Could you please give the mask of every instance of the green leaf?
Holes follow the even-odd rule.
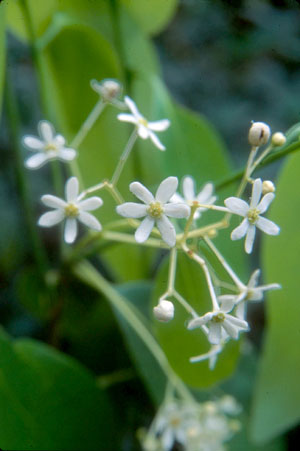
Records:
[[[5,64],[6,43],[5,36],[5,9],[6,7],[4,3],[0,5],[0,114],[1,116],[2,104],[2,97],[4,84]]]
[[[65,450],[74,449],[79,450],[101,449],[105,450],[110,448],[112,443],[112,417],[106,396],[96,385],[95,380],[90,373],[73,360],[43,344],[33,340],[22,339],[12,342],[5,333],[1,331],[0,336],[0,439],[1,447],[8,449],[54,449]]]
[[[263,354],[261,359],[254,399],[252,425],[252,435],[257,443],[263,443],[280,434],[297,424],[300,418],[300,395],[299,386],[300,358],[298,346],[299,342],[299,328],[300,304],[298,272],[300,249],[299,231],[300,209],[299,185],[300,155],[296,154],[289,158],[282,171],[277,184],[277,195],[271,210],[270,218],[282,227],[279,237],[264,237],[263,248],[263,264],[265,280],[269,282],[277,282],[282,285],[282,289],[272,293],[268,296],[267,309],[267,327],[264,344]]]
[[[132,0],[122,0],[122,2],[138,23],[145,32],[151,34],[156,34],[162,31],[166,27],[168,23],[172,18],[176,10],[178,4],[178,0]]]
[[[195,356],[208,352],[210,346],[206,337],[199,328],[190,332],[186,327],[187,321],[191,318],[180,304],[175,299],[175,316],[173,320],[166,324],[155,321],[154,328],[159,341],[168,358],[171,365],[184,382],[194,387],[201,388],[208,387],[231,375],[235,367],[238,354],[239,346],[237,342],[231,341],[228,343],[218,359],[215,370],[211,371],[208,367],[208,361],[193,364],[189,362],[189,358]],[[211,310],[211,305],[207,285],[202,270],[198,265],[183,254],[179,254],[178,257],[175,288],[199,313],[205,313]],[[167,273],[167,261],[161,268],[155,282],[155,289],[153,295],[153,305],[157,304],[159,298],[166,289]]]

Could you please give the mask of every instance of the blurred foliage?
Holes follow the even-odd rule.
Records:
[[[263,449],[249,441],[247,427],[250,416],[251,394],[255,391],[251,434],[256,442],[268,441],[296,424],[299,417],[298,358],[294,343],[298,342],[296,274],[298,250],[295,208],[288,214],[286,199],[296,206],[298,156],[291,157],[279,179],[277,203],[271,212],[283,229],[276,246],[267,238],[264,243],[263,258],[266,281],[282,283],[284,289],[272,295],[268,308],[268,328],[257,388],[254,376],[257,366],[256,350],[247,353],[247,343],[232,343],[220,358],[214,373],[209,372],[207,362],[191,365],[187,359],[206,349],[199,330],[189,334],[183,327],[186,315],[178,306],[174,322],[168,325],[152,324],[149,314],[165,286],[167,267],[163,250],[157,255],[150,249],[107,243],[91,261],[106,279],[114,283],[115,293],[106,297],[87,272],[85,282],[97,290],[86,287],[60,261],[61,251],[57,231],[41,231],[47,254],[47,270],[45,280],[39,276],[22,204],[14,141],[26,133],[35,134],[37,120],[49,118],[70,142],[98,98],[90,88],[89,79],[118,78],[124,84],[124,92],[132,96],[143,114],[151,119],[170,118],[173,126],[161,136],[170,152],[160,152],[147,142],[139,141],[120,182],[120,191],[128,199],[128,183],[137,177],[153,190],[165,176],[176,174],[181,177],[187,173],[194,176],[199,190],[205,181],[219,181],[231,173],[232,165],[225,145],[214,125],[230,144],[234,159],[240,163],[245,161],[246,135],[250,119],[263,120],[282,130],[299,119],[299,26],[300,12],[297,2],[246,0],[225,1],[169,0],[50,0],[38,3],[34,0],[3,0],[0,5],[0,104],[5,71],[4,8],[7,14],[7,67],[22,122],[12,127],[7,101],[1,130],[2,164],[0,170],[0,209],[5,212],[0,239],[1,320],[10,335],[34,338],[12,340],[2,331],[0,338],[1,379],[0,446],[5,448],[50,449],[137,449],[135,429],[150,422],[154,404],[161,402],[165,383],[164,372],[137,331],[128,324],[112,299],[116,297],[129,315],[134,314],[151,337],[152,328],[175,373],[194,388],[199,397],[229,391],[244,404],[243,431],[232,443],[232,449]],[[129,126],[117,122],[112,107],[108,106],[79,150],[79,163],[86,187],[110,176],[129,135]],[[180,255],[177,289],[194,303],[205,306],[206,292],[202,274],[195,273],[193,264]],[[34,222],[41,210],[37,200],[44,192],[54,193],[49,167],[26,176],[25,181],[32,200]],[[241,242],[231,243],[226,231],[216,242],[246,283],[248,273]],[[256,345],[262,328],[261,310],[253,310],[251,327]],[[106,223],[116,218],[114,209],[105,201],[98,218]],[[278,440],[262,447],[267,451],[285,450],[284,440]],[[220,203],[232,190],[232,186],[217,193]],[[155,48],[150,37],[159,33]],[[204,114],[194,113],[180,103]],[[279,254],[285,263],[285,267],[278,262]],[[161,78],[162,72],[172,96]],[[257,254],[252,265],[259,265]],[[237,362],[240,347],[243,357]],[[291,179],[295,190],[290,193]]]

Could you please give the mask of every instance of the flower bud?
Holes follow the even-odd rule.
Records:
[[[273,182],[269,180],[264,180],[262,184],[262,191],[263,195],[268,194],[266,193],[271,193],[275,192],[275,186]]]
[[[111,79],[107,79],[100,82],[99,82],[95,80],[91,80],[91,86],[97,93],[101,95],[103,100],[107,102],[111,102],[118,98],[120,96],[122,88],[121,89],[121,84],[116,80]]]
[[[277,147],[282,146],[286,143],[286,138],[284,134],[280,132],[276,132],[276,133],[272,135],[272,145]]]
[[[270,128],[268,125],[262,122],[253,122],[251,127],[250,128],[248,136],[249,144],[250,142],[251,146],[258,147],[263,145],[267,143],[270,137],[270,132],[271,134]]]
[[[153,313],[157,320],[163,322],[167,322],[173,319],[174,315],[174,306],[172,302],[170,301],[164,300],[160,300],[159,304],[153,308]]]

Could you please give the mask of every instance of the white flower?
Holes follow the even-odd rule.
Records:
[[[259,268],[252,273],[247,285],[240,287],[240,293],[236,295],[222,295],[218,297],[219,302],[230,301],[234,302],[237,306],[236,311],[236,316],[241,319],[245,319],[245,309],[247,301],[258,302],[262,300],[264,296],[265,291],[280,289],[282,285],[275,283],[264,285],[258,286],[258,280],[261,272]]]
[[[170,121],[167,119],[165,119],[153,122],[150,122],[141,115],[137,108],[136,104],[126,95],[124,99],[126,104],[130,110],[132,114],[128,114],[122,113],[117,116],[119,120],[132,123],[136,125],[138,134],[142,139],[146,139],[150,138],[156,147],[157,147],[161,150],[165,150],[165,146],[161,143],[154,132],[154,131],[158,131],[158,132],[166,130],[170,125]]]
[[[185,434],[186,424],[185,420],[186,412],[179,403],[167,403],[159,413],[157,420],[155,429],[156,433],[160,434],[161,438],[161,442],[164,450],[171,450],[176,441],[184,446],[186,441],[186,432]]]
[[[81,196],[79,196],[79,184],[76,177],[72,177],[66,182],[65,191],[66,201],[55,196],[51,195],[44,195],[41,199],[44,204],[49,207],[54,208],[54,210],[46,213],[41,216],[38,222],[39,225],[43,227],[50,227],[57,224],[65,219],[64,239],[68,243],[73,243],[77,235],[77,220],[89,227],[98,231],[101,231],[101,226],[98,220],[87,211],[95,210],[103,204],[102,198],[96,197],[92,197],[81,201]]]
[[[178,181],[177,177],[169,177],[162,181],[158,188],[154,197],[150,191],[139,182],[134,182],[130,184],[130,190],[136,197],[144,202],[144,204],[130,202],[117,206],[116,210],[121,216],[129,218],[140,218],[145,217],[138,228],[135,233],[135,238],[137,242],[141,243],[147,240],[155,224],[156,224],[162,236],[162,239],[172,248],[176,243],[176,234],[175,229],[167,217],[182,218],[188,217],[190,213],[190,209],[187,205],[179,203],[168,203],[168,201],[177,189]]]
[[[37,153],[26,160],[25,164],[28,169],[38,169],[46,163],[51,160],[57,159],[68,162],[74,159],[77,154],[76,150],[65,146],[65,140],[63,136],[59,134],[55,134],[55,131],[52,125],[47,121],[39,121],[38,126],[39,138],[34,136],[28,135],[23,138],[24,145],[31,151],[37,151]]]
[[[224,331],[226,335],[231,337],[238,340],[239,332],[243,330],[246,331],[250,329],[247,322],[227,313],[232,310],[234,306],[234,300],[226,300],[222,302],[222,303],[220,308],[208,313],[201,317],[197,317],[191,320],[188,325],[188,329],[190,330],[207,325],[209,330],[208,335],[208,339],[211,344],[216,345],[220,344],[224,338]]]
[[[212,183],[208,183],[204,185],[203,189],[196,195],[195,190],[195,183],[193,178],[189,176],[185,176],[182,185],[183,197],[177,193],[174,194],[171,199],[171,202],[182,202],[187,203],[191,207],[197,203],[211,205],[216,201],[216,196],[212,195],[213,193],[214,187]],[[202,212],[208,209],[200,206],[196,211],[194,215],[194,219],[200,218]]]
[[[231,240],[237,240],[243,238],[246,234],[245,246],[245,250],[248,254],[252,252],[253,244],[255,236],[256,227],[257,227],[264,232],[270,235],[278,235],[281,229],[273,222],[261,216],[268,208],[275,197],[274,193],[268,193],[260,200],[262,192],[262,183],[261,179],[256,179],[253,184],[251,201],[250,202],[250,207],[244,200],[234,197],[227,198],[224,202],[227,208],[233,213],[244,217],[244,219],[240,225],[231,232]]]
[[[217,361],[218,355],[222,352],[224,345],[222,342],[221,343],[217,345],[213,345],[210,350],[206,353],[199,355],[200,356],[191,357],[190,360],[191,363],[197,363],[206,360],[210,361],[209,362],[209,369],[212,370],[214,369]]]

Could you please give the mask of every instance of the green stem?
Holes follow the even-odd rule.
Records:
[[[10,74],[8,72],[6,80],[6,106],[10,129],[13,154],[15,159],[15,169],[17,182],[24,212],[25,221],[28,229],[29,234],[34,257],[41,275],[42,279],[48,267],[48,262],[46,254],[39,235],[37,229],[34,212],[31,203],[29,189],[26,177],[24,173],[24,168],[22,154],[22,148],[20,142],[21,138],[20,133],[20,117],[16,97],[11,84]]]
[[[300,142],[295,142],[287,147],[278,151],[274,150],[274,153],[270,154],[265,160],[260,162],[260,164],[256,167],[260,168],[268,165],[290,154],[300,150]],[[239,180],[243,177],[244,173],[244,169],[240,169],[230,176],[223,179],[215,184],[216,189],[220,190],[233,183]]]
[[[78,132],[71,142],[70,145],[71,148],[78,149],[85,138],[93,126],[104,109],[106,105],[106,103],[101,100],[100,98],[84,122],[81,126]]]
[[[111,304],[118,312],[135,332],[152,354],[157,361],[167,378],[173,385],[179,394],[185,399],[193,401],[195,400],[185,385],[173,370],[170,365],[165,355],[156,341],[144,323],[138,311],[133,306],[129,305],[125,298],[121,295],[113,287],[91,264],[86,261],[83,261],[74,268],[74,272],[77,277],[100,293],[104,295]]]
[[[113,188],[115,187],[117,183],[122,172],[126,162],[134,145],[138,136],[136,127],[134,129],[121,156],[117,166],[111,179],[111,184]]]

